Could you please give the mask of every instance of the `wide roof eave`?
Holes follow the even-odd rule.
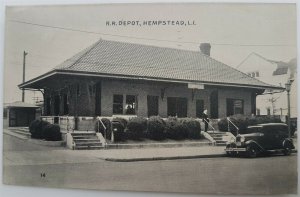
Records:
[[[127,79],[136,79],[141,80],[156,81],[165,82],[186,83],[200,83],[206,85],[224,86],[226,87],[230,86],[231,87],[242,87],[246,88],[263,89],[265,89],[284,90],[284,88],[282,87],[270,85],[266,84],[267,85],[256,85],[248,84],[226,83],[217,82],[201,81],[197,81],[178,79],[160,78],[143,76],[134,76],[122,75],[112,74],[102,73],[86,72],[67,70],[51,70],[51,71],[18,85],[19,88],[31,88],[36,89],[29,85],[31,85],[54,75],[64,75],[83,76],[104,77],[108,78]]]

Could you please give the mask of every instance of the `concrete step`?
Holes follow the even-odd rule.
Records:
[[[95,142],[99,142],[99,139],[74,139],[75,142],[93,142],[91,141]]]
[[[96,135],[94,136],[72,136],[74,140],[75,139],[98,139]]]
[[[220,140],[224,139],[222,138],[224,137],[213,137],[213,138],[215,141]]]
[[[30,134],[29,130],[24,129],[16,127],[17,128],[10,128],[9,131],[18,135],[19,135],[29,138],[31,137],[31,132]]]
[[[23,140],[28,140],[30,137],[16,133],[12,131],[8,130],[5,130],[3,131],[5,135],[6,134]]]
[[[226,143],[216,143],[216,146],[226,146]]]
[[[93,133],[71,133],[72,136],[94,136],[97,134]]]
[[[25,131],[17,130],[12,130],[12,132],[22,135],[26,136],[31,137],[31,133]]]
[[[78,145],[93,145],[93,144],[97,145],[101,145],[101,143],[98,139],[98,141],[85,141],[81,142],[83,141],[79,142],[75,142],[76,147]]]
[[[17,130],[28,131],[29,133],[29,127],[8,127],[9,130]]]
[[[95,146],[91,145],[93,146],[81,145],[79,146],[75,146],[75,150],[97,150],[103,148],[102,146],[96,146],[98,145]]]
[[[216,143],[226,143],[228,141],[220,140],[216,140]]]
[[[103,148],[102,144],[96,135],[96,133],[94,132],[79,132],[77,131],[70,134],[72,135],[75,145],[74,149],[77,150],[94,150]]]

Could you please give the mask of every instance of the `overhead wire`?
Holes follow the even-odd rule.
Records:
[[[18,23],[35,26],[47,28],[57,29],[61,30],[77,32],[84,33],[101,35],[126,38],[154,41],[159,41],[175,43],[194,44],[198,44],[201,42],[185,41],[181,41],[171,40],[161,39],[142,37],[130,36],[126,35],[114,34],[98,32],[93,31],[89,31],[77,29],[72,28],[55,26],[42,24],[35,23],[11,19],[7,20],[10,22]],[[220,43],[210,42],[211,45],[226,46],[230,46],[251,47],[255,46],[260,47],[296,47],[296,45],[284,44],[240,44],[224,43]]]

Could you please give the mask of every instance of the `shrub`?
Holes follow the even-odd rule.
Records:
[[[147,119],[145,118],[139,117],[135,117],[133,118],[132,118],[128,121],[127,128],[126,132],[129,139],[138,139],[142,138],[144,133],[147,129]]]
[[[166,122],[165,133],[166,133],[166,137],[172,139],[179,140],[187,138],[188,134],[188,131],[187,127],[182,124],[177,118],[175,118],[171,117],[173,118],[168,118]]]
[[[250,117],[248,120],[248,125],[253,125],[265,123],[280,123],[282,122],[280,118],[273,116],[253,116],[255,117]]]
[[[255,116],[249,117],[242,115],[232,115],[234,116],[230,116],[230,120],[239,128],[239,132],[242,133],[245,131],[248,126],[253,125],[265,123],[279,123],[281,122],[280,118],[279,118],[272,116]],[[226,118],[222,118],[218,123],[219,129],[221,131],[228,131],[228,123]],[[232,124],[229,124],[229,128],[232,133],[235,134],[237,130]]]
[[[161,117],[157,116],[151,116],[148,120],[147,129],[149,136],[149,138],[156,140],[163,140],[165,137],[164,133],[165,127],[165,122]]]
[[[111,137],[111,124],[110,120],[106,118],[102,118],[101,120],[106,128],[106,139],[109,139],[110,141]],[[103,136],[104,138],[105,136],[105,130],[103,126],[99,120],[96,120],[95,126],[95,130],[96,132],[100,132]]]
[[[247,128],[248,124],[248,120],[247,116],[241,115],[242,114],[238,114],[229,117],[231,122],[233,122],[239,129],[240,130],[245,130]],[[223,118],[218,122],[218,126],[220,131],[228,131],[228,123],[227,118]],[[229,126],[229,130],[234,133],[238,131],[237,130],[230,122]]]
[[[117,117],[115,119],[114,117],[112,121],[117,122],[119,122],[124,128],[124,130],[127,126],[127,122],[128,123],[126,119]]]
[[[183,128],[184,126],[186,130],[187,128],[187,137],[190,139],[200,139],[201,137],[201,126],[199,122],[194,119],[190,118],[183,118],[185,119],[181,119],[181,123],[183,124]]]
[[[35,120],[32,122],[31,123],[29,127],[29,130],[31,134],[31,137],[35,139],[44,139],[44,131],[46,126],[50,124],[49,122],[41,120]]]
[[[47,124],[44,128],[44,139],[48,141],[58,141],[62,140],[62,138],[59,125],[53,124]]]
[[[125,133],[125,129],[127,125],[127,120],[122,118],[114,118],[112,121],[112,128],[114,135],[114,140],[117,141],[124,141],[126,137]]]

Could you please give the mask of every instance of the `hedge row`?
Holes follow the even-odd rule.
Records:
[[[239,128],[239,132],[242,133],[245,131],[248,126],[265,123],[280,123],[282,122],[281,119],[273,116],[248,116],[237,114],[239,115],[234,115],[229,117],[232,122]],[[227,118],[222,118],[218,123],[219,130],[222,131],[228,131],[228,123]],[[234,135],[237,131],[237,129],[231,124],[229,124],[229,129]]]
[[[163,140],[167,138],[172,139],[178,140],[189,139],[200,139],[201,137],[200,133],[201,129],[200,123],[194,119],[190,118],[181,118],[183,119],[175,118],[169,118],[165,120],[158,116],[153,116],[148,119],[140,117],[131,118],[128,122],[124,119],[120,118],[114,118],[110,124],[108,119],[103,118],[102,121],[106,127],[106,135],[107,139],[111,139],[111,129],[115,129],[114,130],[114,141],[123,141],[128,139],[139,140],[145,138],[156,140]],[[103,136],[105,136],[105,132],[104,128],[100,122],[96,122],[95,131],[97,132],[101,132]],[[113,128],[109,126],[113,124]]]
[[[62,138],[59,125],[51,124],[49,122],[41,120],[35,120],[30,124],[29,129],[30,134],[31,132],[31,137],[35,139],[43,139],[49,141],[58,141],[62,140]]]

